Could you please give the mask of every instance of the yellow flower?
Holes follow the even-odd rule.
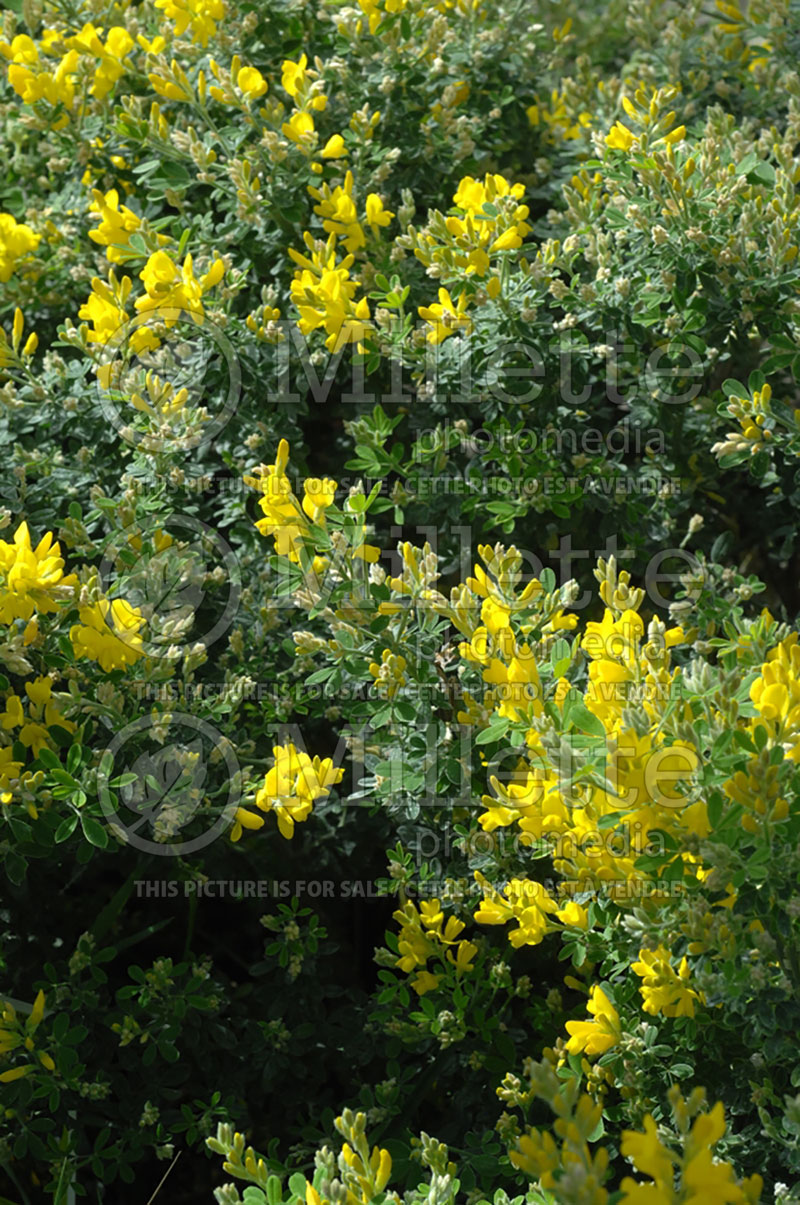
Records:
[[[13,752],[11,746],[0,747],[0,803],[5,804],[12,802],[14,795],[14,788],[21,775],[23,762],[13,760]]]
[[[145,386],[147,397],[142,396],[138,391],[133,391],[130,396],[130,403],[139,411],[161,419],[170,418],[182,412],[188,400],[188,389],[184,387],[176,391],[171,383],[162,380],[150,370],[145,375]]]
[[[146,348],[157,348],[160,342],[145,325],[131,329],[129,316],[125,307],[132,285],[131,279],[125,275],[119,282],[111,269],[108,283],[96,277],[92,279],[92,292],[78,312],[79,319],[93,324],[87,332],[87,342],[113,349],[127,337],[133,351],[138,353]],[[107,387],[108,366],[98,366],[96,370],[103,384]]]
[[[459,974],[470,971],[474,968],[474,959],[478,952],[478,948],[474,943],[464,940],[458,943],[455,958],[449,949],[446,953],[447,959],[455,966],[457,974]]]
[[[40,1065],[49,1071],[55,1071],[55,1063],[51,1056],[44,1051],[36,1049],[34,1035],[44,1016],[46,1002],[44,992],[39,990],[29,1015],[25,1021],[18,1017],[16,1010],[8,1001],[2,1004],[2,1014],[0,1018],[0,1055],[6,1055],[14,1051],[34,1054]],[[36,1069],[36,1063],[26,1063],[0,1073],[0,1082],[9,1083],[29,1074]]]
[[[142,640],[139,634],[145,620],[138,608],[131,607],[124,599],[109,600],[103,597],[95,603],[79,607],[80,623],[72,626],[70,630],[70,638],[76,658],[85,657],[98,662],[105,672],[130,666],[143,656]]]
[[[8,624],[17,618],[31,620],[35,610],[41,613],[55,612],[59,600],[68,598],[77,580],[74,574],[63,576],[64,561],[60,554],[59,543],[53,543],[53,534],[48,532],[33,549],[27,523],[23,521],[17,529],[12,544],[0,539],[0,622]]]
[[[694,1016],[695,1001],[702,1002],[702,996],[687,986],[691,974],[687,959],[682,957],[677,973],[672,966],[670,951],[660,944],[656,950],[645,949],[640,951],[639,960],[630,968],[644,980],[640,990],[643,1000],[643,1010],[653,1015],[660,1013],[667,1017]]]
[[[334,159],[346,156],[348,153],[343,137],[339,134],[334,134],[328,140],[320,153],[322,158],[329,159]]]
[[[158,55],[165,49],[166,41],[163,36],[158,35],[149,41],[144,34],[137,34],[136,41],[140,48],[149,54]]]
[[[34,1068],[33,1064],[22,1065],[0,1073],[0,1081],[5,1083],[12,1082],[29,1074]]]
[[[491,265],[490,255],[520,247],[531,228],[525,220],[529,215],[529,207],[517,203],[524,194],[524,185],[512,184],[500,174],[487,173],[483,181],[469,176],[463,178],[453,197],[455,204],[462,212],[463,216],[452,214],[444,219],[444,233],[427,234],[418,240],[414,253],[427,266],[437,262],[462,268],[467,275],[476,274],[484,277]]]
[[[248,811],[245,808],[237,807],[234,817],[234,823],[231,833],[231,840],[236,841],[240,839],[243,829],[254,830],[260,829],[265,823],[265,818]]]
[[[576,902],[570,899],[555,915],[565,926],[579,928],[585,930],[587,929],[589,920],[587,910]]]
[[[129,236],[140,229],[141,219],[126,205],[119,206],[119,193],[113,189],[105,194],[98,190],[93,190],[93,199],[89,206],[89,212],[101,219],[97,229],[89,231],[89,236],[94,242],[107,247],[107,258],[112,262],[123,262],[124,257],[119,249],[129,246]]]
[[[256,68],[250,67],[242,67],[237,74],[236,80],[238,88],[245,93],[251,98],[256,99],[264,95],[267,90],[267,83],[261,74]]]
[[[463,922],[452,916],[445,921],[439,898],[420,902],[419,910],[412,901],[408,901],[392,915],[402,928],[397,941],[399,956],[394,965],[409,974],[419,967],[423,968],[410,983],[419,996],[436,988],[443,976],[427,971],[426,964],[431,957],[442,959],[454,966],[457,976],[472,971],[478,950],[476,944],[458,938],[465,926]],[[456,947],[455,954],[449,947]]]
[[[61,59],[54,71],[38,69],[38,60],[32,61],[37,69],[32,70],[30,56],[24,53],[16,58],[8,70],[9,82],[26,104],[34,104],[43,100],[53,106],[62,105],[66,111],[53,123],[55,129],[62,129],[68,124],[75,97],[75,72],[79,65],[81,56],[77,50],[71,49]],[[46,50],[47,30],[42,39],[42,49]]]
[[[622,1134],[621,1153],[632,1161],[638,1170],[651,1178],[652,1183],[644,1184],[627,1177],[621,1183],[622,1193],[620,1205],[667,1205],[679,1200],[689,1205],[700,1205],[704,1202],[726,1202],[730,1205],[755,1205],[760,1196],[763,1184],[761,1177],[755,1174],[738,1183],[731,1164],[712,1157],[711,1149],[725,1133],[724,1109],[720,1101],[708,1112],[699,1112],[689,1133],[684,1133],[688,1113],[686,1100],[679,1093],[671,1100],[673,1116],[684,1134],[682,1153],[677,1157],[659,1137],[656,1124],[650,1113],[644,1117],[644,1132],[624,1130]],[[681,1185],[678,1193],[674,1187],[676,1171]]]
[[[474,878],[483,887],[484,897],[474,916],[476,923],[493,925],[504,924],[516,919],[519,927],[509,933],[508,940],[516,948],[526,945],[538,945],[553,928],[548,916],[558,912],[558,905],[550,896],[544,886],[536,881],[513,879],[506,886],[503,894],[495,890],[477,870]]]
[[[5,283],[17,269],[19,264],[37,249],[42,236],[36,233],[24,223],[17,223],[12,214],[0,213],[0,282]]]
[[[169,80],[155,73],[149,73],[148,78],[155,93],[165,99],[181,102],[191,102],[193,98],[191,90],[182,86],[173,80]]]
[[[7,698],[5,708],[2,714],[0,714],[0,726],[7,731],[23,724],[25,719],[21,699],[18,695],[12,695]]]
[[[394,698],[398,691],[406,682],[405,670],[407,661],[400,655],[392,653],[390,649],[384,649],[381,655],[381,663],[370,663],[369,672],[375,679],[378,690],[389,699]]]
[[[303,238],[311,254],[306,256],[292,249],[288,252],[299,268],[291,285],[292,298],[300,314],[298,326],[304,336],[321,327],[327,332],[326,347],[333,352],[337,351],[345,344],[363,340],[367,332],[370,314],[367,298],[355,299],[358,283],[350,278],[349,269],[353,262],[351,254],[337,262],[336,251],[336,235],[332,232],[324,251],[318,251],[311,235],[307,231]]]
[[[220,281],[224,273],[224,262],[217,257],[209,269],[199,281],[194,274],[192,256],[187,254],[181,269],[174,263],[166,251],[157,251],[150,256],[140,275],[146,290],[146,295],[137,299],[136,308],[141,314],[155,312],[168,328],[175,325],[183,311],[187,311],[197,325],[202,325],[204,312],[202,301],[203,295]]]
[[[223,0],[155,0],[155,6],[163,11],[167,17],[175,22],[174,33],[180,38],[188,29],[193,42],[205,48],[210,38],[216,35],[217,23],[224,19],[227,9]]]
[[[263,812],[275,811],[280,833],[286,839],[293,838],[295,824],[307,820],[314,802],[328,795],[332,786],[340,782],[344,774],[344,768],[334,769],[332,759],[311,758],[304,752],[298,751],[292,743],[286,746],[274,746],[275,766],[266,773],[263,785],[255,796],[255,805]],[[232,841],[238,840],[244,827],[252,828],[261,827],[245,818],[253,815],[239,808],[231,834]]]
[[[393,917],[401,925],[401,932],[398,939],[399,956],[394,964],[405,972],[410,972],[419,966],[424,967],[428,959],[438,952],[436,931],[428,928],[425,924],[425,912],[418,910],[412,901],[407,901],[402,907],[393,913]],[[432,906],[438,907],[438,900],[423,902],[421,906],[423,910]]]
[[[664,142],[671,145],[684,139],[686,135],[686,129],[685,125],[680,125],[658,140],[660,142]]]
[[[100,37],[102,30],[98,30],[90,23],[86,23],[78,34],[64,40],[64,45],[69,49],[84,55],[98,59],[99,63],[94,72],[94,78],[90,90],[90,94],[102,100],[111,90],[116,82],[124,73],[126,65],[123,61],[134,46],[134,40],[124,27],[115,26],[110,29],[104,45]]]
[[[281,128],[284,135],[301,148],[308,148],[311,143],[311,137],[315,132],[314,120],[310,112],[303,111],[295,111],[288,122],[283,123]]]
[[[29,335],[24,345],[20,350],[24,328],[24,316],[18,306],[15,310],[12,326],[12,338],[10,347],[5,333],[0,327],[0,368],[18,366],[21,360],[28,358],[33,355],[38,345],[38,336],[34,331]]]
[[[13,63],[19,63],[33,65],[37,63],[39,59],[38,47],[30,36],[23,34],[17,34],[10,44],[0,40],[0,54]]]
[[[381,553],[381,548],[365,543],[364,543],[352,550],[351,555],[352,559],[361,559],[368,563],[375,563],[380,559]]]
[[[632,1160],[637,1170],[649,1176],[660,1187],[672,1188],[673,1176],[673,1155],[659,1139],[656,1124],[652,1116],[648,1113],[644,1119],[644,1133],[624,1129],[622,1133],[621,1151],[623,1155]],[[623,1189],[633,1182],[629,1180],[622,1183]]]
[[[489,249],[490,253],[519,248],[522,244],[522,239],[517,228],[513,226],[499,236],[491,245]]]
[[[571,1021],[566,1023],[567,1032],[571,1035],[566,1045],[567,1052],[574,1054],[585,1052],[590,1057],[595,1057],[604,1053],[621,1040],[620,1016],[600,986],[593,985],[587,1005],[587,1011],[595,1017],[594,1021]]]
[[[306,70],[308,60],[306,55],[302,54],[297,64],[291,60],[284,60],[282,64],[282,76],[281,85],[291,98],[295,98],[300,90],[305,84],[307,79]]]
[[[641,127],[645,135],[654,138],[655,143],[665,143],[671,145],[685,137],[686,131],[683,125],[670,129],[675,116],[675,111],[661,112],[664,108],[678,93],[680,89],[675,85],[667,85],[661,88],[648,91],[643,85],[635,90],[635,103],[627,96],[622,97],[622,106],[629,119],[637,126]],[[638,139],[627,126],[617,121],[605,140],[607,146],[628,151]]]
[[[244,477],[245,483],[261,491],[260,506],[264,517],[255,523],[262,535],[273,537],[276,553],[299,565],[303,551],[307,550],[311,563],[304,562],[304,569],[315,575],[323,573],[329,564],[327,558],[315,552],[316,531],[326,527],[326,511],[332,505],[337,487],[336,482],[329,478],[320,479],[308,478],[304,483],[304,495],[302,506],[294,494],[286,472],[289,456],[289,444],[283,438],[279,443],[275,463],[270,465],[260,465],[253,475]],[[379,558],[381,550],[363,542],[366,528],[362,520],[361,526],[351,529],[351,540],[355,546],[348,552],[349,558],[373,562]]]
[[[760,675],[751,685],[750,698],[768,731],[773,732],[790,758],[795,761],[800,760],[800,646],[795,632],[767,653],[767,659],[761,666]]]
[[[437,988],[442,977],[427,971],[421,971],[411,980],[410,985],[417,995],[421,996],[428,992]]]
[[[106,283],[98,278],[92,278],[92,292],[77,314],[79,318],[92,324],[87,336],[89,342],[109,343],[114,335],[118,333],[128,320],[128,314],[118,302],[118,299]]]
[[[427,336],[427,341],[432,344],[441,344],[445,339],[463,329],[467,334],[472,328],[472,322],[466,313],[469,302],[467,295],[462,291],[456,304],[454,304],[448,291],[441,287],[438,292],[438,302],[427,306],[418,307],[419,316],[432,326]]]
[[[524,194],[524,185],[519,183],[512,185],[501,175],[488,173],[483,182],[469,176],[462,179],[453,198],[455,205],[473,215],[481,213],[486,202],[493,202],[498,198],[511,197],[519,200]]]
[[[324,522],[324,511],[333,504],[338,483],[329,478],[319,479],[309,478],[304,481],[304,496],[302,506],[305,513],[315,523]]]
[[[345,176],[343,185],[331,190],[327,184],[323,184],[321,188],[310,187],[309,192],[318,202],[313,211],[323,218],[323,229],[329,234],[333,234],[342,239],[347,252],[353,253],[365,244],[364,232],[358,220],[357,208],[353,195],[354,180],[352,172],[348,170]]]
[[[379,234],[379,228],[388,226],[395,215],[393,211],[385,209],[379,196],[375,193],[367,195],[365,206],[366,218],[374,236]]]
[[[629,150],[634,141],[634,136],[630,130],[622,123],[617,121],[605,139],[606,145],[615,149]]]

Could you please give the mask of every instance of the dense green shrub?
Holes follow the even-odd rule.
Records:
[[[800,884],[798,571],[800,6],[793,0],[517,4],[512,0],[269,0],[23,0],[3,11],[0,206],[0,795],[2,864],[0,1198],[14,1204],[167,1200],[311,1205],[739,1202],[800,1197]]]

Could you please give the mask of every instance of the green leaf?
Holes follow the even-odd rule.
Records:
[[[117,789],[130,785],[138,780],[138,775],[132,772],[126,772],[115,778],[108,783],[110,787]]]
[[[682,880],[684,876],[684,863],[680,858],[676,858],[662,870],[660,877],[663,882],[674,882]]]
[[[33,835],[31,827],[27,822],[14,817],[9,817],[8,822],[11,832],[17,842],[23,843],[31,840]]]
[[[14,216],[19,221],[24,221],[25,199],[23,192],[20,188],[16,187],[4,192],[3,208]],[[19,5],[16,3],[10,3],[6,0],[6,6],[11,8],[19,13],[21,5],[21,0]]]
[[[88,842],[95,847],[103,849],[107,847],[108,843],[108,835],[106,829],[96,820],[90,816],[81,813],[80,819],[83,832]]]
[[[757,479],[763,478],[770,468],[770,457],[768,453],[762,450],[750,457],[749,464],[750,474]]]
[[[83,750],[81,744],[73,744],[68,751],[66,766],[68,772],[74,774],[81,766]]]
[[[559,677],[564,671],[557,668],[565,662],[567,666],[571,658],[571,651],[569,643],[564,638],[560,638],[555,641],[551,650],[550,657],[551,664],[555,676]]]
[[[505,716],[492,721],[489,726],[478,734],[475,739],[475,744],[487,744],[501,739],[505,734],[509,726],[510,721]]]
[[[27,862],[23,857],[14,851],[9,851],[5,857],[5,869],[9,879],[14,884],[19,885],[24,881],[27,868]]]
[[[332,676],[336,669],[329,667],[327,667],[322,669],[315,671],[306,678],[305,681],[306,685],[311,685],[327,681]]]
[[[295,1173],[289,1177],[288,1185],[290,1192],[299,1197],[304,1198],[306,1190],[306,1178],[300,1173]]]
[[[39,762],[47,769],[51,770],[62,769],[59,759],[55,753],[45,746],[40,749],[38,756]]]
[[[68,816],[59,824],[54,837],[55,843],[62,843],[68,839],[74,831],[78,822],[78,814],[73,812]]]
[[[605,1134],[605,1128],[603,1118],[601,1116],[597,1124],[589,1135],[587,1135],[587,1141],[591,1143],[596,1142]]]
[[[741,161],[737,164],[735,172],[736,176],[747,175],[761,162],[758,155],[755,151],[751,151],[743,157]]]
[[[606,731],[601,721],[590,712],[582,702],[572,704],[569,710],[569,721],[580,730],[592,736],[604,739],[606,738]]]
[[[244,1205],[262,1205],[270,1199],[265,1196],[261,1189],[251,1185],[245,1189],[242,1199]],[[277,1205],[277,1203],[270,1202],[270,1205]],[[280,1196],[276,1199],[280,1202]]]
[[[723,800],[722,795],[718,792],[713,792],[709,797],[707,805],[707,813],[708,819],[712,832],[717,828],[722,817],[723,805]]]
[[[48,732],[57,745],[61,748],[69,748],[72,744],[74,739],[73,734],[61,726],[55,724],[48,727]]]
[[[80,783],[71,775],[59,766],[51,771],[52,778],[61,785],[76,789],[80,789]]]

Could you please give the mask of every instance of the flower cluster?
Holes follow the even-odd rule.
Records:
[[[20,1018],[14,1006],[8,1002],[4,1002],[2,1006],[0,1033],[0,1053],[5,1061],[8,1056],[16,1052],[25,1056],[34,1055],[34,1060],[27,1059],[6,1070],[0,1071],[0,1082],[9,1083],[29,1075],[37,1070],[39,1065],[49,1072],[55,1072],[56,1065],[51,1055],[38,1047],[34,1036],[44,1017],[46,1001],[45,993],[40,990],[26,1019]]]
[[[279,831],[285,839],[294,837],[295,825],[308,819],[315,802],[325,799],[333,786],[340,782],[344,774],[344,768],[335,768],[331,758],[310,757],[291,743],[285,746],[276,746],[272,749],[276,764],[267,772],[261,787],[255,795],[254,804],[262,813],[275,812]],[[257,830],[265,824],[265,817],[240,806],[236,811],[230,840],[239,841],[244,829]]]
[[[306,231],[304,239],[308,255],[291,248],[289,254],[298,267],[292,285],[292,299],[299,315],[298,326],[303,336],[322,328],[326,335],[325,345],[332,352],[339,351],[345,344],[358,343],[365,338],[370,318],[369,304],[365,297],[356,298],[360,287],[349,273],[355,259],[351,253],[337,259],[336,236],[333,232],[325,243],[316,240]]]
[[[51,532],[46,533],[33,548],[28,524],[23,521],[15,531],[13,544],[0,539],[0,622],[10,624],[17,619],[28,620],[25,632],[26,641],[33,640],[37,630],[37,615],[55,612],[61,603],[71,598],[78,578],[73,574],[63,574],[64,560]]]
[[[723,1103],[718,1102],[709,1110],[705,1109],[705,1090],[697,1087],[686,1100],[676,1085],[669,1093],[679,1153],[664,1138],[663,1131],[650,1113],[644,1117],[644,1130],[623,1130],[621,1151],[648,1180],[642,1181],[626,1176],[621,1180],[618,1199],[628,1205],[651,1202],[655,1205],[686,1205],[703,1197],[745,1205],[755,1205],[761,1196],[762,1180],[758,1174],[739,1181],[731,1164],[713,1157],[712,1149],[726,1133]],[[532,1066],[532,1094],[545,1099],[560,1117],[555,1126],[558,1141],[548,1133],[529,1128],[509,1151],[512,1162],[560,1201],[571,1199],[562,1193],[566,1174],[573,1194],[580,1185],[581,1199],[600,1205],[608,1200],[609,1194],[602,1186],[608,1176],[609,1158],[606,1148],[590,1149],[591,1136],[601,1117],[601,1108],[584,1095],[577,1100],[563,1091],[551,1068]]]
[[[94,604],[79,607],[80,623],[70,628],[70,638],[76,657],[86,657],[99,663],[106,673],[116,669],[124,669],[133,664],[143,656],[143,647],[140,631],[145,622],[140,610],[121,598],[113,599],[101,598]]]
[[[445,970],[449,962],[455,969],[457,975],[473,970],[475,957],[478,952],[477,946],[468,940],[459,938],[466,925],[455,916],[449,916],[446,922],[439,898],[434,898],[420,903],[419,909],[412,901],[407,901],[392,915],[401,927],[397,942],[399,955],[395,964],[408,974],[418,970],[410,985],[419,996],[436,988],[442,977],[442,971],[434,972],[427,969],[430,958],[436,958]]]

